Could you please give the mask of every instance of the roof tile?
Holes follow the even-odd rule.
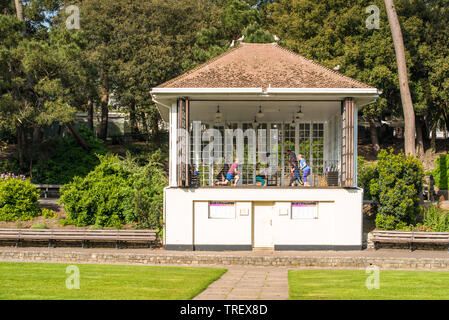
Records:
[[[259,44],[242,43],[236,47],[178,77],[158,86],[157,88],[266,88],[270,87],[275,88],[374,88],[366,84],[341,74],[282,47],[275,43]]]

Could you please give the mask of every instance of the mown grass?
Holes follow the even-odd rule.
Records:
[[[0,299],[6,299],[17,300],[21,299],[34,300],[64,300],[68,299],[103,300],[186,300],[191,299],[201,292],[212,282],[216,280],[225,273],[226,269],[207,268],[136,266],[108,265],[78,264],[80,276],[80,289],[66,289],[66,280],[74,273],[66,273],[66,268],[71,264],[21,263],[0,263]]]
[[[379,289],[368,289],[366,285],[367,278],[372,275],[367,273],[363,270],[291,270],[288,275],[290,295],[290,299],[299,300],[394,300],[408,300],[412,299],[421,300],[433,299],[440,300],[445,300],[449,299],[449,272],[419,271],[380,271],[379,276]]]

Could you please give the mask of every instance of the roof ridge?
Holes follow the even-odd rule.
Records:
[[[205,67],[211,64],[217,60],[228,55],[229,54],[234,51],[241,47],[241,44],[237,44],[234,48],[230,49],[229,49],[221,54],[205,62],[186,72],[161,84],[156,87],[162,88],[178,80],[182,79],[204,67]]]
[[[278,43],[274,43],[274,46],[278,47],[278,48],[296,56],[297,56],[315,65],[333,73],[342,77],[346,78],[351,81],[354,82],[373,88],[375,88],[363,82],[345,75],[332,69],[325,66],[317,62],[291,50],[287,48],[281,47]]]

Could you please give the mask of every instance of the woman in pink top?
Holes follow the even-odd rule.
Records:
[[[226,184],[233,179],[234,179],[234,186],[236,186],[239,180],[239,176],[238,168],[239,159],[237,158],[235,158],[235,160],[233,164],[231,165],[226,177]]]

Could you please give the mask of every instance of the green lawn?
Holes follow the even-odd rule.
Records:
[[[290,295],[290,299],[299,300],[322,300],[329,299],[334,300],[343,299],[347,300],[360,299],[370,300],[415,299],[421,300],[430,299],[449,299],[449,272],[417,271],[380,271],[380,275],[379,280],[380,288],[368,290],[365,284],[370,274],[365,273],[365,270],[295,270],[289,272],[288,276]]]
[[[135,266],[77,264],[80,274],[80,289],[66,289],[66,279],[72,274],[66,274],[66,268],[69,264],[21,263],[0,263],[0,299],[27,299],[31,300],[38,299],[131,299],[164,300],[191,299],[205,289],[209,284],[217,279],[227,271],[224,269],[207,268]]]

